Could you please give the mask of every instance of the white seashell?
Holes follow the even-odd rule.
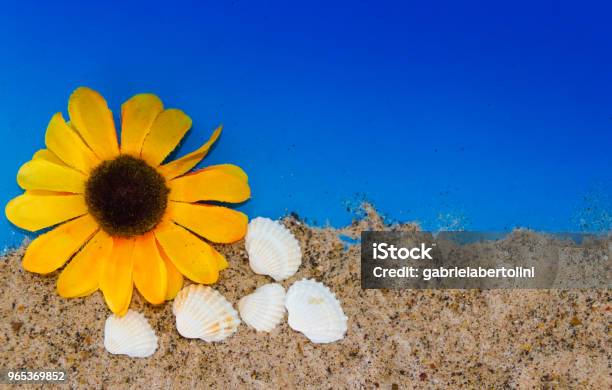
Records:
[[[340,304],[333,293],[323,284],[314,280],[304,279],[293,284],[287,292],[285,304],[288,312],[288,323],[291,328],[302,333],[314,343],[329,343],[342,339],[347,329],[347,322],[348,318],[345,316]]]
[[[252,269],[256,274],[269,275],[277,281],[283,280],[295,274],[301,263],[302,259],[302,255],[298,241],[288,229],[278,222],[267,218],[258,217],[250,221],[245,239],[245,244],[249,257],[249,262]]]
[[[280,284],[274,283],[269,283],[258,288],[252,294],[245,296],[239,301],[238,307],[242,320],[248,325],[254,328],[258,331],[270,332],[281,322],[285,314],[285,290]]]
[[[149,357],[155,352],[158,346],[158,340],[152,328],[142,313],[129,310],[122,318],[116,315],[112,315],[107,319],[105,324],[104,345],[107,351],[113,354],[121,354],[133,357]]]
[[[198,338],[208,342],[213,342],[220,341],[235,333],[240,323],[239,315],[228,300],[217,291],[209,287],[195,284],[192,284],[181,290],[174,299],[173,308],[173,312],[176,317],[176,326],[178,331],[183,337],[190,338]]]

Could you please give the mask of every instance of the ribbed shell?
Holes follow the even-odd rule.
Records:
[[[285,314],[285,290],[280,284],[274,283],[270,283],[257,288],[255,292],[242,298],[238,303],[238,307],[242,320],[248,325],[258,331],[270,332],[281,322]]]
[[[236,332],[240,321],[238,314],[229,301],[217,291],[209,287],[195,284],[192,284],[181,290],[174,299],[173,308],[173,312],[176,317],[176,324],[178,332],[184,337],[189,338],[198,338],[208,342],[214,342],[223,340]]]
[[[293,284],[287,292],[285,304],[288,312],[288,323],[291,328],[302,333],[314,343],[329,343],[342,339],[347,330],[347,318],[344,313],[339,302],[329,288],[321,283],[314,280],[304,279]]]
[[[138,357],[142,358],[150,356],[156,351],[158,344],[158,340],[156,335],[143,314],[129,310],[123,317],[112,315],[107,319],[105,324],[104,345],[107,351],[113,354],[121,354],[133,357]]]
[[[278,222],[267,218],[259,217],[252,220],[249,224],[247,233],[245,239],[245,244],[249,257],[249,263],[253,271],[258,274],[269,275],[277,281],[281,281],[295,274],[300,266],[302,258],[299,242],[287,228]]]

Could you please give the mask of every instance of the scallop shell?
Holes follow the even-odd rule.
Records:
[[[280,284],[274,283],[269,283],[258,288],[252,294],[245,296],[239,301],[238,306],[241,318],[245,323],[258,331],[270,332],[281,322],[285,314],[285,290]]]
[[[344,313],[339,302],[329,288],[321,283],[314,280],[304,279],[293,284],[288,290],[285,303],[288,313],[288,323],[291,328],[302,333],[314,343],[329,343],[342,339],[347,329],[347,318]]]
[[[213,342],[220,341],[235,333],[240,323],[239,315],[228,300],[217,291],[209,287],[195,284],[186,287],[179,292],[174,300],[173,307],[173,312],[176,317],[176,326],[178,331],[183,337],[190,338],[198,338],[208,342]]]
[[[267,218],[258,217],[252,220],[249,224],[245,240],[245,244],[249,257],[250,266],[255,273],[265,275],[269,275],[277,281],[283,280],[295,274],[301,263],[302,257],[300,247],[298,241],[288,229],[278,222]]]
[[[107,351],[113,354],[121,354],[133,357],[149,357],[155,352],[158,346],[158,339],[150,325],[142,313],[129,310],[122,318],[116,315],[112,315],[107,319],[105,324],[104,345]]]

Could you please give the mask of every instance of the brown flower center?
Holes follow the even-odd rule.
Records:
[[[113,160],[105,161],[93,170],[86,184],[85,199],[90,212],[102,228],[111,236],[131,237],[143,234],[154,228],[160,221],[167,207],[169,189],[166,186],[165,179],[156,170],[141,159],[126,155],[122,155]]]

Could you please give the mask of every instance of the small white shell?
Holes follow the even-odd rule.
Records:
[[[285,304],[288,312],[288,323],[291,328],[302,333],[314,343],[329,343],[342,339],[347,329],[347,318],[334,294],[324,285],[314,280],[304,279],[293,284],[287,292]]]
[[[208,342],[213,342],[220,341],[235,333],[240,323],[238,314],[229,301],[217,291],[209,287],[195,284],[186,287],[179,292],[174,300],[173,307],[173,312],[176,317],[176,326],[178,331],[183,337],[190,338],[198,338]]]
[[[280,284],[274,283],[269,283],[258,288],[251,294],[243,297],[238,303],[238,307],[242,320],[248,325],[254,328],[258,331],[270,332],[281,322],[285,314],[285,290]]]
[[[152,328],[142,313],[130,310],[122,317],[113,314],[107,319],[105,324],[104,345],[107,351],[113,354],[123,354],[132,357],[149,357],[156,351],[158,344],[158,340]]]
[[[267,218],[259,217],[250,221],[245,239],[245,244],[249,257],[249,262],[252,269],[256,274],[269,275],[277,281],[281,281],[295,274],[301,263],[302,257],[299,242],[287,228],[278,222]]]

